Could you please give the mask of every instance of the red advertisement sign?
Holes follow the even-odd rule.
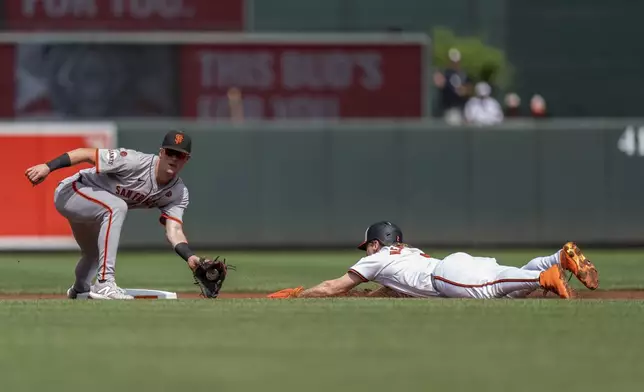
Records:
[[[240,91],[244,118],[341,118],[372,117],[417,118],[422,116],[425,90],[423,82],[423,46],[419,43],[281,43],[227,43],[203,45],[183,45],[180,52],[180,92],[181,112],[184,117],[213,118],[226,118],[231,116],[231,109]]]
[[[244,31],[244,0],[41,0],[4,0],[6,29],[21,30],[83,30],[87,29],[116,30],[213,30]]]
[[[7,162],[9,166],[3,177],[5,186],[13,190],[3,195],[3,201],[0,205],[0,214],[9,224],[0,226],[0,249],[73,249],[77,248],[67,221],[57,212],[53,202],[54,191],[60,180],[90,165],[82,164],[78,167],[62,169],[51,174],[45,182],[34,187],[26,180],[24,173],[27,168],[57,156],[63,151],[68,151],[79,147],[98,148],[114,148],[117,144],[116,127],[109,123],[60,123],[34,122],[32,123],[6,124],[0,125],[0,141],[8,150]]]

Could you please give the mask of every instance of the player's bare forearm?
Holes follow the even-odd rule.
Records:
[[[166,237],[169,243],[174,247],[178,244],[184,242],[188,242],[185,234],[184,234],[182,225],[178,222],[171,219],[167,219],[165,227],[166,229]]]
[[[180,223],[176,221],[171,219],[167,219],[165,227],[166,229],[166,237],[168,241],[174,249],[178,244],[188,242],[187,238],[183,231],[183,227]],[[190,268],[194,270],[198,263],[200,257],[193,255],[188,258],[187,262]]]
[[[363,282],[360,277],[353,273],[348,273],[339,278],[331,280],[325,281],[309,289],[302,291],[297,297],[309,297],[311,298],[316,297],[330,297],[343,295]]]
[[[89,163],[95,166],[96,162],[96,154],[97,150],[94,148],[79,148],[66,152],[69,156],[70,160],[72,166],[82,163]]]
[[[68,160],[69,165],[72,166],[82,163],[89,163],[95,165],[96,161],[97,148],[78,148],[73,150],[68,151],[53,159],[49,162],[54,162],[62,159],[66,161]],[[61,166],[67,166],[66,164]]]
[[[345,293],[345,292],[336,287],[329,281],[325,281],[309,289],[305,290],[298,295],[298,297],[308,297],[312,298],[319,297],[328,297],[337,296]]]
[[[76,165],[83,162],[95,164],[96,149],[92,148],[80,148],[62,154],[48,162],[36,165],[29,168],[25,171],[25,175],[32,184],[36,185],[44,181],[51,172],[63,168]]]

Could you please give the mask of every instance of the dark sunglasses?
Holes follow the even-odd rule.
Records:
[[[167,156],[172,157],[176,157],[179,159],[186,159],[189,155],[189,154],[179,151],[171,149],[165,149],[165,152]]]

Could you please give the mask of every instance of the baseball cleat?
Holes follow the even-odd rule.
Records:
[[[539,284],[547,291],[551,291],[557,294],[560,298],[571,299],[574,295],[572,290],[568,284],[563,267],[561,265],[557,264],[542,272],[539,277]]]
[[[125,300],[134,299],[134,297],[127,294],[125,290],[118,287],[114,281],[107,281],[103,283],[96,282],[91,288],[89,293],[89,297],[93,299],[118,300]]]
[[[573,273],[581,283],[589,289],[594,290],[598,288],[599,282],[597,269],[583,254],[577,245],[573,242],[569,242],[564,245],[560,254],[560,261],[563,268]]]
[[[89,292],[83,292],[77,291],[73,286],[69,288],[66,293],[68,299],[76,299],[80,293],[81,294],[87,293]]]

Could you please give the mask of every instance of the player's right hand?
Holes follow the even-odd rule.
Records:
[[[46,179],[50,172],[49,167],[45,164],[38,164],[40,165],[33,166],[29,168],[25,171],[25,175],[30,182],[34,185],[36,185],[42,182]]]

